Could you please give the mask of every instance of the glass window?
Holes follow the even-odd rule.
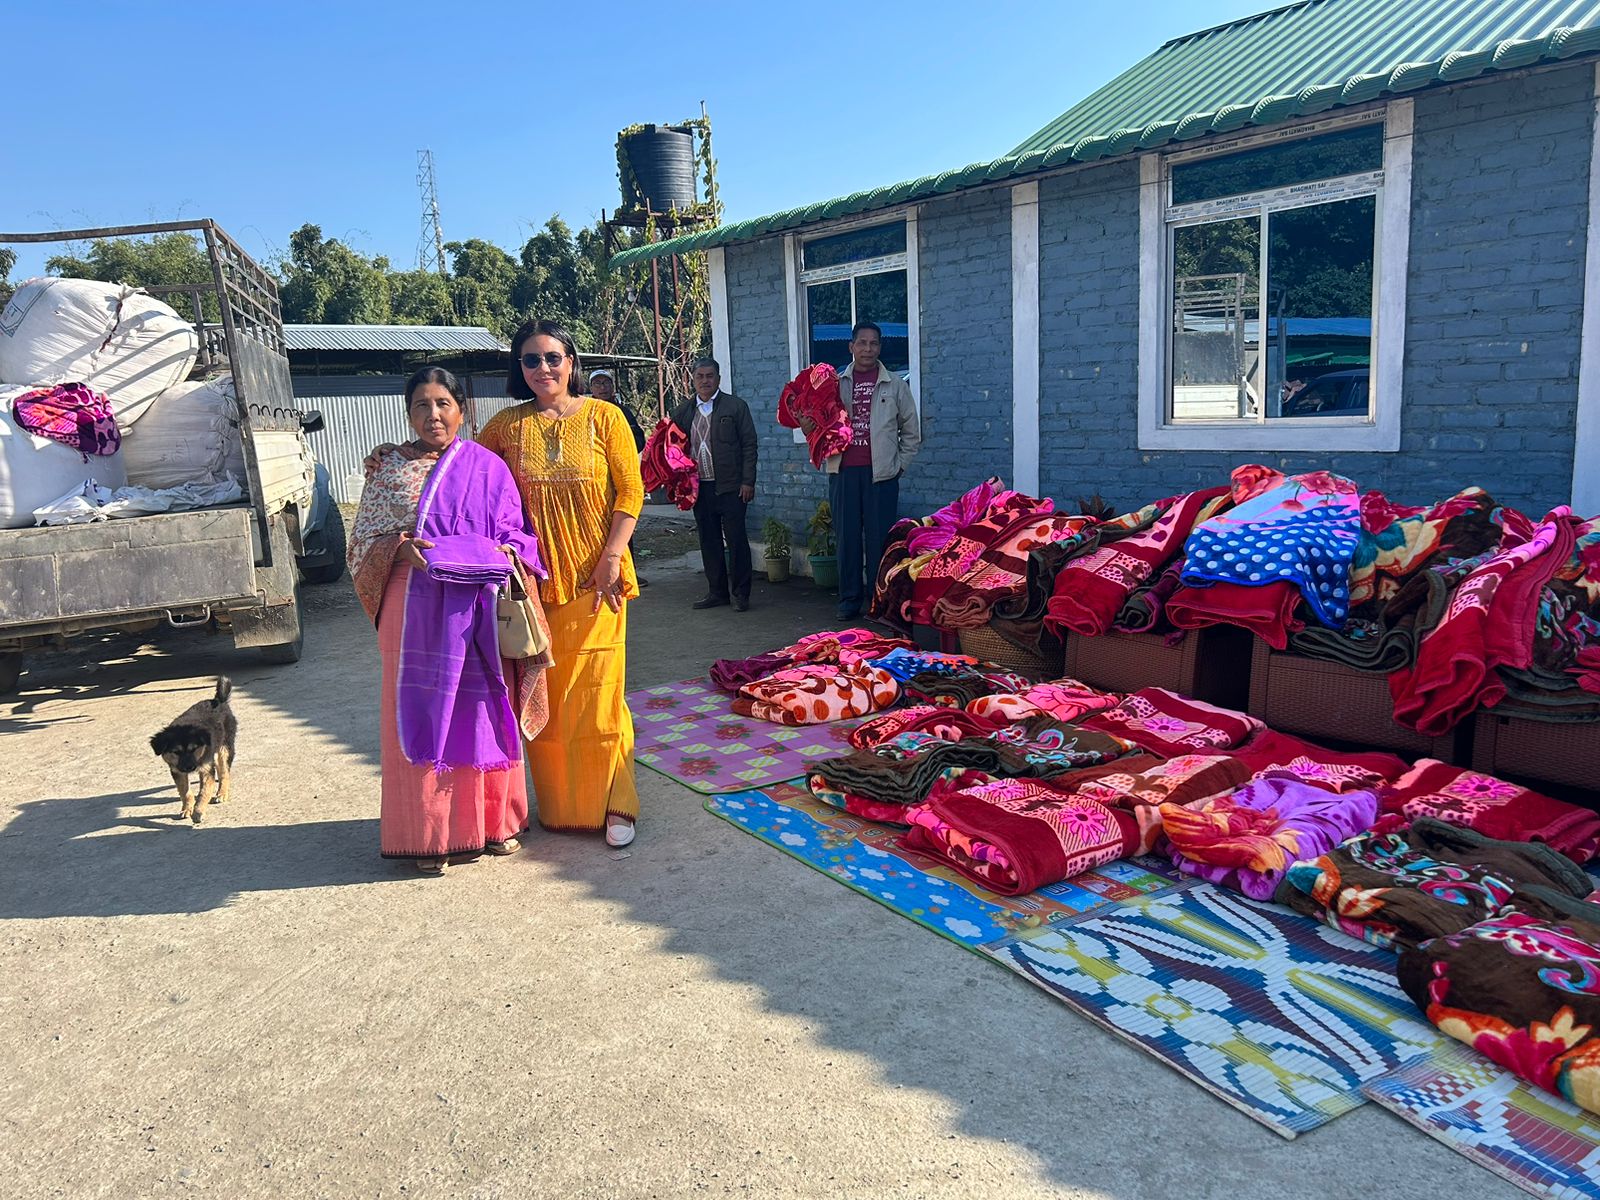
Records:
[[[1171,204],[1178,205],[1269,190],[1383,169],[1382,124],[1370,124],[1321,136],[1277,143],[1244,152],[1173,165],[1171,176]]]
[[[1260,217],[1248,217],[1180,228],[1174,231],[1173,254],[1174,265],[1171,420],[1237,419],[1257,414],[1262,393],[1259,336]]]
[[[861,229],[808,241],[804,246],[803,267],[806,271],[897,254],[906,252],[906,230],[903,222]]]
[[[852,323],[852,281],[848,280],[812,285],[806,287],[810,364],[827,363],[841,369],[852,360],[847,346]]]
[[[802,253],[804,268],[800,275],[804,295],[810,363],[827,362],[841,369],[850,363],[850,330],[857,321],[872,321],[883,329],[882,364],[903,376],[910,371],[910,335],[905,222],[897,222],[817,239],[803,244]]]
[[[1379,181],[1368,173],[1383,154],[1381,126],[1367,126],[1171,168],[1173,201],[1238,195],[1243,202],[1210,220],[1198,219],[1206,210],[1169,211],[1171,291],[1169,422],[1264,421],[1281,417],[1371,418],[1369,386],[1374,340],[1374,289]],[[1311,204],[1308,196],[1267,191],[1305,180],[1327,180]]]

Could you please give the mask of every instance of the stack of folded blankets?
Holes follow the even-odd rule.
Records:
[[[1242,627],[1276,648],[1388,676],[1396,721],[1431,738],[1447,732],[1480,707],[1557,722],[1600,720],[1600,518],[1583,519],[1561,506],[1536,521],[1472,486],[1428,506],[1403,505],[1327,470],[1292,475],[1252,464],[1234,469],[1226,483],[1160,499],[1112,518],[1061,512],[1051,499],[1022,495],[991,478],[932,514],[894,525],[879,567],[871,610],[874,617],[907,632],[914,624],[964,630],[983,625],[1035,655],[1059,650],[1062,638],[1123,632],[1162,634],[1173,640],[1217,624]]]

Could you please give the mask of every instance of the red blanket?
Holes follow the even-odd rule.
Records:
[[[908,614],[916,624],[937,624],[933,615],[948,592],[961,580],[980,568],[982,554],[999,540],[1004,532],[1018,522],[1034,517],[1048,516],[1053,510],[1053,500],[1040,500],[1012,490],[998,495],[984,514],[962,527],[938,553],[924,565],[913,586],[911,600],[907,606]]]
[[[1541,591],[1572,552],[1576,537],[1570,509],[1560,505],[1524,540],[1509,526],[1503,547],[1456,586],[1443,619],[1422,638],[1414,666],[1390,674],[1389,685],[1397,722],[1431,737],[1443,735],[1479,706],[1494,706],[1507,691],[1495,669],[1501,666],[1525,668],[1530,662]]]
[[[1236,583],[1218,582],[1202,588],[1182,586],[1166,601],[1164,613],[1168,621],[1178,629],[1194,630],[1213,625],[1230,624],[1245,628],[1281,652],[1287,648],[1289,634],[1305,629],[1305,621],[1294,616],[1301,601],[1301,592],[1292,582],[1280,580],[1261,586],[1248,586]]]
[[[1265,728],[1261,721],[1245,714],[1206,704],[1160,688],[1145,688],[1128,696],[1115,707],[1083,718],[1080,725],[1120,737],[1150,752],[1165,757],[1185,754],[1226,752],[1242,744]]]
[[[1578,863],[1588,862],[1600,847],[1600,815],[1501,779],[1431,759],[1422,759],[1408,772],[1380,793],[1380,817],[1374,829],[1381,833],[1395,832],[1421,817],[1434,817],[1453,825],[1466,826],[1487,837],[1506,841],[1543,842]]]
[[[982,718],[961,709],[927,704],[889,710],[863,722],[849,733],[849,744],[858,749],[871,749],[907,732],[926,732],[953,742],[968,737],[982,737],[995,732],[1004,722]]]
[[[663,417],[648,437],[641,452],[641,475],[646,491],[666,490],[673,503],[681,510],[693,509],[698,493],[698,470],[687,449],[687,435],[667,417]]]
[[[1355,752],[1334,751],[1288,734],[1268,729],[1261,732],[1241,746],[1229,751],[1230,755],[1246,765],[1252,778],[1270,772],[1291,774],[1305,782],[1332,792],[1373,789],[1379,785],[1399,778],[1408,768],[1408,764],[1397,756],[1379,751]]]
[[[817,663],[796,665],[742,686],[731,707],[736,714],[787,725],[803,725],[825,723],[880,711],[892,705],[900,698],[900,685],[884,670],[861,663]]]
[[[1193,527],[1231,504],[1230,488],[1218,487],[1159,502],[1165,512],[1144,531],[1104,544],[1090,554],[1069,561],[1057,576],[1044,620],[1047,626],[1058,633],[1069,631],[1091,636],[1106,634],[1127,597],[1181,550]]]
[[[1024,594],[1027,589],[1030,554],[1036,548],[1071,538],[1093,522],[1092,518],[1080,515],[1034,513],[1019,517],[997,533],[993,541],[980,553],[976,565],[964,576],[954,580],[932,610],[932,624],[946,629],[978,627],[988,623],[997,604]]]
[[[830,364],[821,363],[802,370],[782,391],[778,403],[777,418],[780,425],[789,428],[802,428],[801,417],[813,422],[810,432],[805,433],[810,461],[815,468],[821,469],[828,458],[843,452],[850,444],[852,437],[850,421],[840,401],[838,374]]]
[[[1140,839],[1134,817],[1088,798],[1063,792],[1032,779],[992,780],[975,772],[937,785],[927,801],[905,813],[912,826],[903,838],[908,847],[934,856],[981,885],[1004,895],[1021,895],[1134,853]]]

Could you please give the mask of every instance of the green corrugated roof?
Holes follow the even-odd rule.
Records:
[[[1248,126],[1261,126],[1491,73],[1600,53],[1600,0],[1305,0],[1291,5],[1174,40],[1067,111],[1005,157],[711,229],[619,253],[610,262],[615,266],[742,241],[933,197],[961,189]]]
[[[1507,42],[1529,43],[1532,50],[1560,29],[1585,29],[1600,23],[1600,0],[1502,0],[1490,4],[1465,0],[1304,0],[1298,3],[1173,40],[1066,111],[1010,152],[1022,154],[1114,131],[1141,130],[1158,121],[1179,120],[1187,137],[1248,124],[1264,124],[1299,113],[1307,92],[1353,91],[1363,99],[1447,80],[1441,73],[1446,60],[1467,51],[1472,63],[1450,65],[1473,76],[1486,67],[1503,68],[1493,52]]]

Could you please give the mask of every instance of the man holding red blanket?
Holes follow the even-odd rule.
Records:
[[[921,445],[920,427],[915,403],[908,385],[897,374],[881,366],[882,333],[878,324],[861,320],[853,326],[850,347],[853,363],[839,375],[839,400],[851,423],[852,443],[824,463],[830,484],[830,503],[837,544],[839,587],[838,618],[851,619],[861,615],[864,595],[863,579],[874,580],[890,529],[898,517],[899,478]],[[801,427],[809,434],[812,421],[802,416]]]

